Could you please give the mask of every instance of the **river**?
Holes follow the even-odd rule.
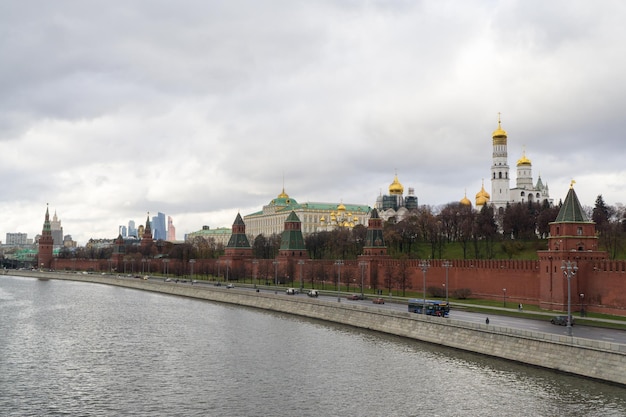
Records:
[[[7,416],[416,416],[626,416],[626,389],[617,386],[378,333],[283,314],[98,284],[5,276],[0,276],[0,415]]]

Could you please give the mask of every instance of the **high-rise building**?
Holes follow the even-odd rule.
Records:
[[[173,224],[173,220],[171,216],[167,216],[167,240],[171,242],[172,242],[176,241],[176,230],[174,225]]]
[[[120,225],[118,229],[118,235],[120,235],[125,238],[127,237],[127,230],[126,226],[122,225]]]
[[[61,221],[58,219],[56,209],[51,222],[50,220],[50,226],[53,239],[55,247],[59,247],[63,245],[63,229],[61,225]]]
[[[166,240],[167,238],[166,222],[164,213],[158,212],[157,216],[153,216],[151,226],[154,240]]]
[[[136,226],[135,227],[135,222],[134,220],[130,220],[128,223],[128,236],[131,237],[135,237],[139,238],[138,232]]]

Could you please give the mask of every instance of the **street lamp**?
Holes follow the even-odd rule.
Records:
[[[226,260],[226,280],[227,284],[229,280],[229,270],[230,260]]]
[[[576,275],[578,268],[576,262],[569,261],[562,261],[562,265],[561,268],[568,283],[568,295],[567,328],[567,335],[572,337],[571,312],[571,278]]]
[[[145,275],[145,265],[147,261],[145,258],[142,258],[142,275]]]
[[[361,268],[361,298],[364,298],[364,271],[368,264],[368,263],[363,261],[359,263],[359,265]]]
[[[303,292],[303,270],[304,260],[300,260],[299,259],[298,264],[300,267],[300,292]]]
[[[506,290],[507,292],[506,288],[503,288],[503,307],[507,308],[506,307]]]
[[[421,260],[423,261],[420,261],[419,266],[423,273],[423,303],[422,314],[426,314],[426,274],[430,266],[429,262],[425,260]]]
[[[163,262],[164,274],[166,277],[167,279],[168,271],[167,267],[168,265],[169,259],[163,259]]]
[[[275,268],[275,286],[278,287],[277,270],[279,262],[279,261],[274,260],[276,261],[273,261],[273,264]]]
[[[583,317],[585,316],[584,303],[584,298],[585,294],[584,293],[580,293],[582,294],[579,294],[581,301],[581,310],[580,314],[582,318]]]
[[[344,263],[343,260],[336,260],[335,265],[339,266],[338,267],[338,271],[337,290],[337,301],[340,302],[340,281],[341,271],[341,267]]]
[[[195,259],[190,259],[189,261],[190,269],[190,273],[192,282],[193,282],[194,276],[194,265],[196,261]]]
[[[254,271],[253,270],[254,280],[254,287],[256,290],[257,286],[257,277],[258,271],[257,273],[258,265],[258,260],[254,259],[252,262]]]
[[[444,261],[442,265],[446,270],[445,278],[446,280],[444,285],[445,289],[446,299],[446,303],[447,305],[449,300],[448,293],[448,271],[449,269],[452,265],[452,263],[446,260],[447,261]]]

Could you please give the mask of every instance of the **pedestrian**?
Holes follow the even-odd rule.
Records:
[[[485,321],[486,324],[489,325],[489,318],[487,317]]]

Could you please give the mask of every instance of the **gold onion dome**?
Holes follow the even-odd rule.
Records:
[[[466,206],[471,206],[471,201],[467,198],[466,194],[460,201],[460,204]]]
[[[398,179],[397,174],[396,174],[392,183],[389,187],[389,191],[390,195],[402,195],[404,190],[404,188]]]
[[[517,162],[517,166],[527,165],[530,166],[531,164],[531,162],[526,156],[524,151],[522,158],[520,158]]]
[[[490,194],[485,191],[484,186],[484,182],[483,184],[480,191],[476,194],[476,206],[482,206],[488,203],[490,199]]]
[[[492,135],[493,143],[495,145],[505,145],[507,142],[507,133],[503,128],[502,130],[500,116],[498,119],[498,128],[494,131]]]
[[[337,211],[339,212],[347,210],[346,209],[345,204],[344,206],[341,202],[337,207]]]

